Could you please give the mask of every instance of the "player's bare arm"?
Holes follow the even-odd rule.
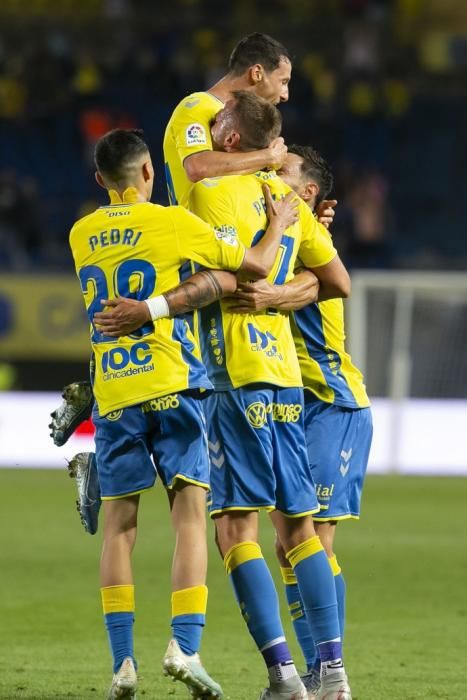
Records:
[[[249,174],[265,168],[279,169],[284,162],[287,155],[287,148],[282,137],[278,137],[272,141],[268,147],[257,151],[245,152],[204,151],[190,155],[185,159],[183,164],[189,180],[194,183],[206,178],[236,174]]]
[[[261,241],[255,246],[246,250],[245,257],[240,269],[250,276],[263,277],[269,273],[274,263],[281,238],[285,230],[298,219],[298,200],[292,192],[278,202],[273,200],[269,189],[265,184],[263,188],[269,223],[267,231]],[[167,304],[166,312],[162,315],[172,317],[208,305],[226,295],[235,292],[237,282],[233,274],[223,271],[204,270],[196,274],[174,289],[161,295]],[[146,301],[139,301],[121,297],[110,300],[102,300],[106,310],[95,314],[93,320],[97,327],[108,335],[117,337],[131,333],[152,319],[150,309]]]
[[[201,270],[175,288],[167,292],[163,296],[167,304],[170,318],[208,305],[228,294],[235,292],[237,281],[235,275],[227,271],[215,270]],[[144,301],[140,301],[123,297],[102,301],[107,310],[94,314],[94,324],[107,335],[117,337],[131,333],[152,320],[149,305]]]
[[[239,313],[248,313],[264,311],[265,309],[272,308],[283,311],[289,311],[303,308],[309,304],[317,301],[319,288],[319,280],[311,270],[301,269],[296,274],[294,278],[284,285],[275,285],[264,279],[253,283],[249,282],[239,283],[238,287],[232,302],[231,311]]]
[[[312,269],[319,281],[319,289],[317,302],[335,298],[349,298],[351,291],[351,282],[350,277],[346,269],[339,256],[338,254],[328,263],[320,267]]]
[[[313,270],[303,269],[290,281],[283,285],[273,285],[265,279],[250,283],[240,283],[235,296],[235,300],[230,310],[241,313],[251,313],[257,311],[263,311],[268,308],[273,308],[283,311],[290,311],[302,309],[310,303],[322,301],[333,298],[347,298],[350,294],[351,284],[349,275],[338,255],[329,263]]]

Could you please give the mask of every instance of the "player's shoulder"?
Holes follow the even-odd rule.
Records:
[[[204,178],[193,185],[190,194],[191,201],[198,202],[216,201],[219,202],[237,201],[245,190],[245,187],[250,187],[257,188],[257,181],[252,175],[227,175],[208,178]]]
[[[197,182],[193,185],[193,189],[204,191],[228,189],[237,185],[242,176],[238,175],[223,175],[221,176],[209,177]]]
[[[207,92],[194,92],[182,99],[176,106],[171,117],[175,120],[182,112],[184,115],[191,112],[198,114],[205,110],[211,112],[221,110],[223,103],[211,94]]]
[[[247,188],[258,189],[258,179],[255,174],[231,174],[233,175],[228,175],[206,178],[196,183],[195,187],[198,186],[202,190],[210,190],[227,191],[232,192]]]
[[[82,231],[94,226],[96,221],[100,216],[100,207],[75,221],[70,230],[70,237],[78,234]]]
[[[198,220],[198,217],[183,206],[179,205],[172,205],[167,207],[164,207],[166,215],[172,222],[176,226],[182,226],[188,223],[193,222],[193,220]]]

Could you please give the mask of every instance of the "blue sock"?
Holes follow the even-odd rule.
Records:
[[[309,623],[312,636],[321,654],[321,644],[330,642],[340,644],[340,632],[334,579],[328,559],[320,542],[319,537],[315,536],[293,548],[287,555],[296,575],[305,613]],[[333,653],[337,650],[333,646]]]
[[[328,559],[333,574],[337,601],[340,633],[341,641],[344,637],[345,621],[346,584],[341,569],[337,561],[336,555],[334,555]]]
[[[105,624],[113,657],[113,672],[115,673],[119,670],[122,663],[126,657],[130,657],[134,659],[133,640],[134,613],[130,612],[117,612],[104,615]]]
[[[205,622],[205,615],[182,615],[173,618],[171,624],[173,632],[173,636],[176,640],[181,650],[186,654],[190,656],[198,652],[201,644],[202,633]]]
[[[104,618],[113,657],[113,672],[116,673],[119,669],[123,661],[127,657],[131,657],[136,665],[133,648],[133,634],[135,603],[134,590],[133,584],[118,585],[109,586],[101,588],[101,593]]]
[[[208,594],[208,588],[204,585],[200,585],[178,590],[172,593],[172,623],[173,635],[183,652],[188,655],[192,655],[198,652],[200,647],[203,628],[205,624],[205,620]]]
[[[290,614],[296,637],[303,654],[307,669],[307,671],[311,669],[319,658],[313,638],[308,620],[305,614],[296,577],[291,567],[281,567],[281,573],[284,586]]]
[[[343,640],[344,636],[345,626],[346,595],[346,585],[345,580],[341,572],[339,575],[334,576],[334,580],[335,584],[338,609],[340,632],[341,639]]]
[[[274,668],[274,680],[279,681],[297,674],[294,666],[288,646],[286,642],[280,616],[278,597],[270,572],[263,558],[259,544],[252,542],[243,542],[231,548],[224,558],[225,568],[230,577],[242,614],[247,624],[250,633],[262,654],[268,669]]]

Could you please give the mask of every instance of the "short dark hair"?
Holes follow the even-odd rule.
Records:
[[[294,145],[288,146],[288,152],[297,155],[303,159],[301,166],[301,171],[304,177],[314,180],[319,188],[319,192],[317,196],[315,206],[319,204],[331,191],[334,185],[334,179],[330,167],[320,154],[316,150],[309,146]]]
[[[268,147],[273,139],[280,135],[282,124],[282,118],[278,109],[265,99],[260,97],[249,91],[234,91],[232,94],[235,101],[235,106],[233,112],[241,137],[240,144],[241,150],[260,150]]]
[[[125,181],[128,174],[128,170],[141,155],[149,153],[149,149],[143,137],[144,135],[143,131],[138,129],[115,129],[108,132],[98,140],[95,147],[94,158],[96,169],[103,175],[107,177],[113,182]]]
[[[287,49],[279,42],[270,36],[266,34],[255,32],[245,37],[236,45],[231,54],[228,65],[229,72],[237,76],[242,74],[250,67],[256,64],[261,64],[268,73],[278,68],[280,61],[285,58],[291,61],[290,55]]]

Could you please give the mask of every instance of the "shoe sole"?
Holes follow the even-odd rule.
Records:
[[[113,689],[113,694],[109,695],[109,700],[136,700],[136,689],[133,687],[121,687]]]
[[[54,428],[53,421],[48,427],[52,430],[51,435],[54,445],[59,447],[64,446],[69,439],[80,425],[91,417],[93,402],[92,400],[89,405],[82,409],[68,425],[64,428]]]
[[[82,407],[70,423],[67,424],[62,428],[54,426],[55,416],[59,409],[57,409],[51,413],[52,421],[48,426],[51,431],[50,435],[55,445],[60,447],[66,444],[66,443],[73,434],[80,424],[89,419],[91,416],[94,403],[94,397],[92,394],[86,403]],[[64,395],[63,396],[64,400],[68,402]]]
[[[197,698],[204,700],[221,700],[224,696],[216,692],[211,690],[206,684],[194,677],[189,669],[185,666],[169,661],[163,661],[163,671],[165,676],[170,676],[175,681],[180,681],[186,685],[190,689],[197,691],[197,694],[192,697]]]
[[[79,498],[75,501],[77,510],[80,516],[80,518],[86,532],[92,535],[97,534],[99,513],[101,507],[100,490],[98,485],[97,470],[95,462],[95,454],[91,459],[92,463],[89,463],[85,478],[84,485],[78,491]],[[68,464],[69,477],[77,479],[77,470],[74,463],[74,458]],[[96,493],[93,499],[88,495],[90,490]],[[94,481],[91,488],[91,480]]]

